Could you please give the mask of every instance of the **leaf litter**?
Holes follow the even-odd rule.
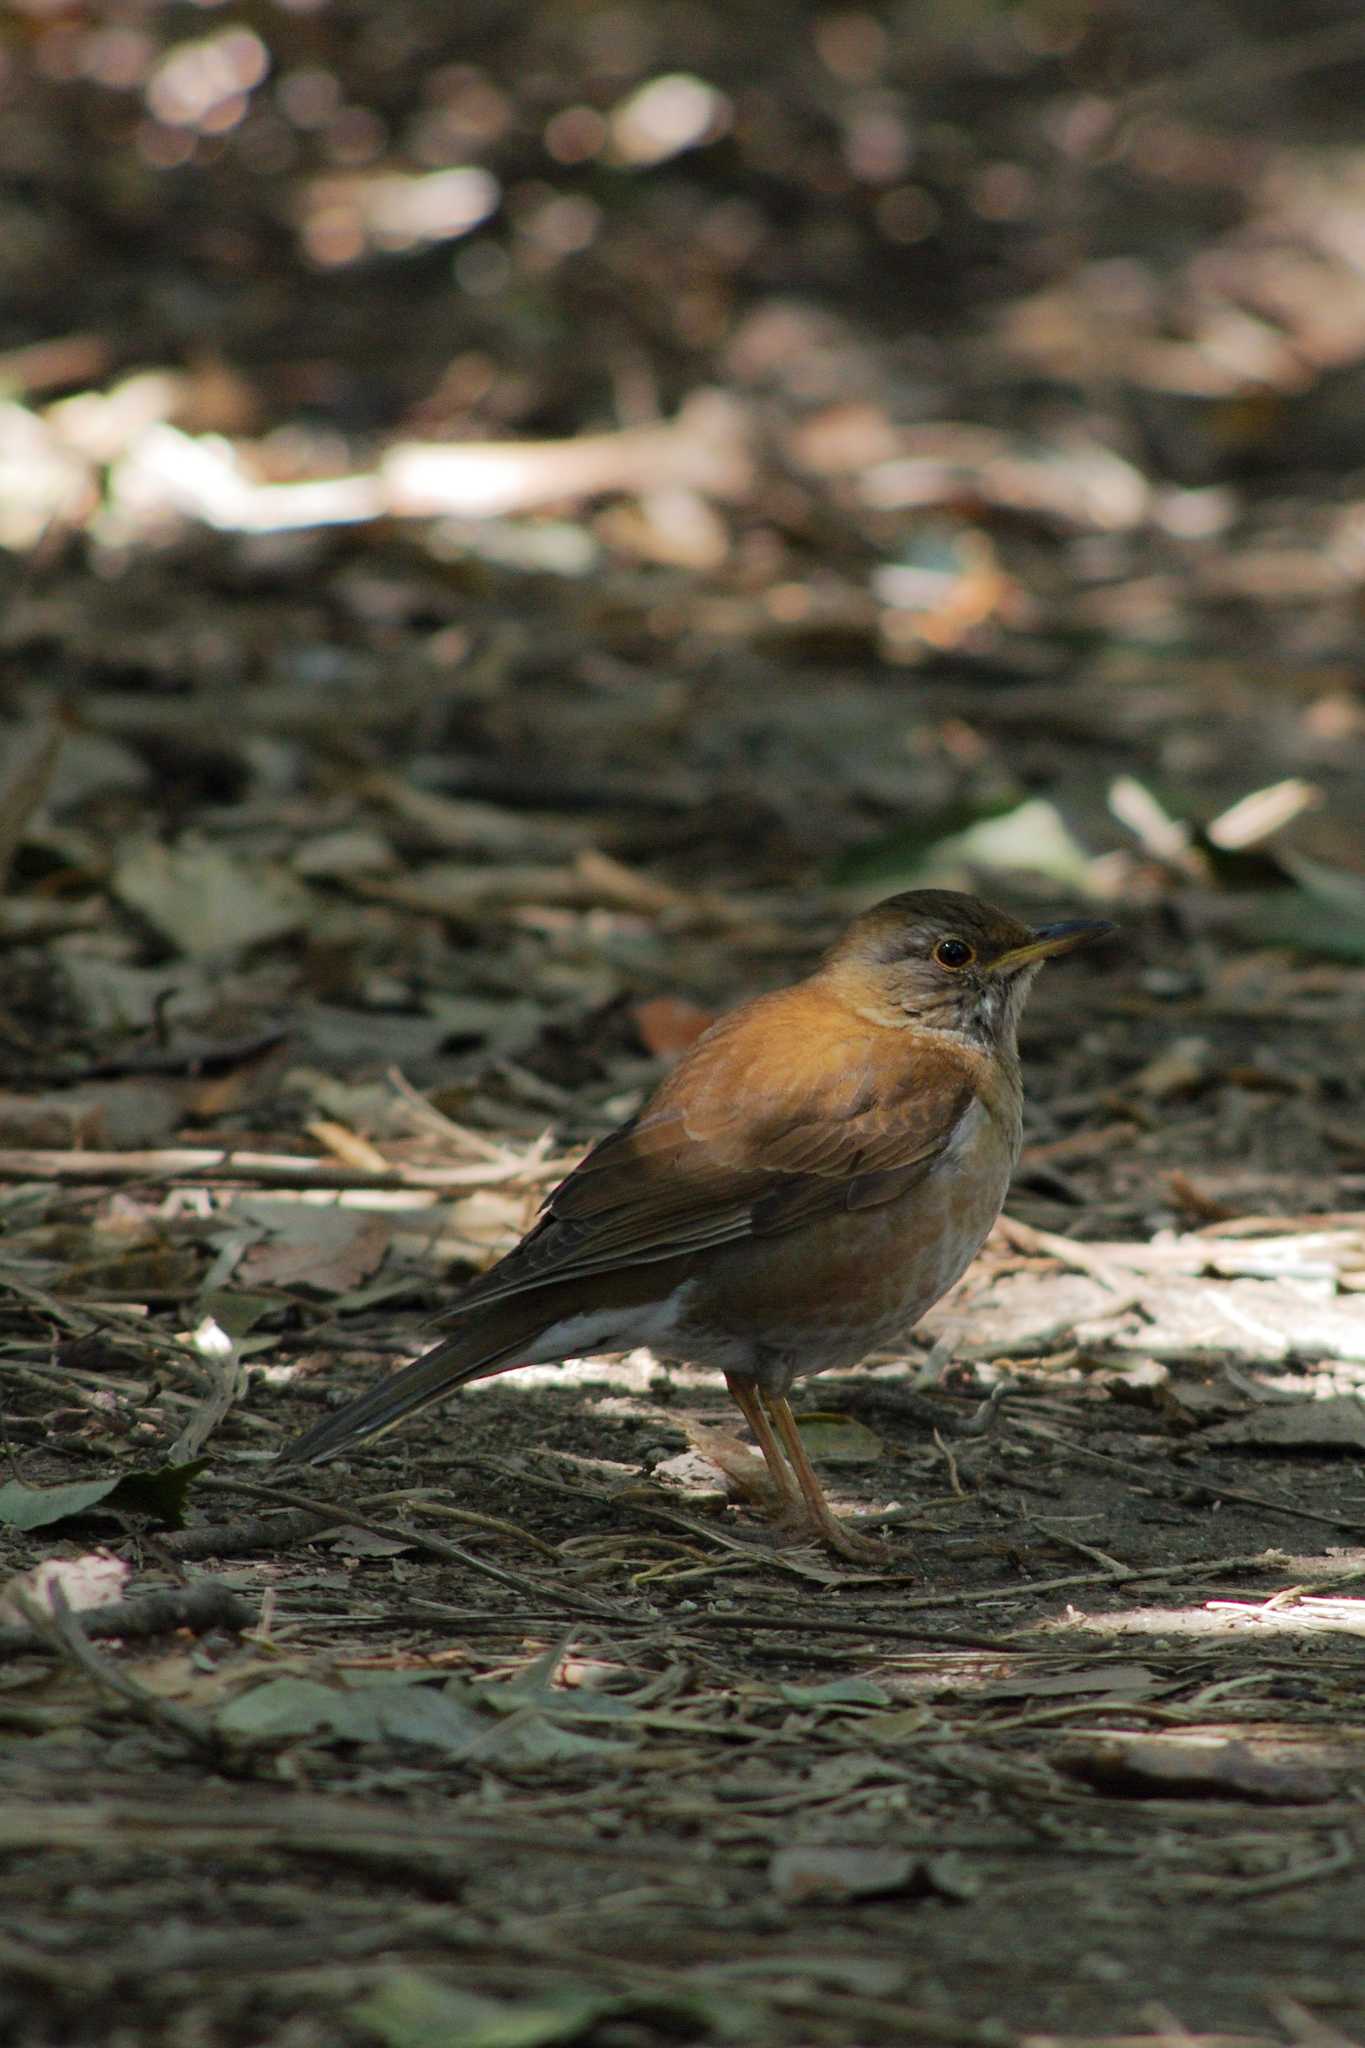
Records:
[[[110,2012],[146,2043],[525,2043],[1226,2041],[1317,2048],[1359,2032],[1362,1322],[1358,392],[1365,312],[1338,202],[1360,167],[1322,149],[1305,104],[1277,99],[1274,150],[1211,121],[1163,51],[1104,57],[1085,86],[1041,20],[988,62],[971,36],[887,69],[890,29],[869,15],[821,15],[769,52],[777,97],[749,103],[753,53],[718,19],[686,65],[737,74],[688,98],[637,49],[599,112],[600,54],[534,7],[469,70],[415,17],[381,130],[417,108],[402,167],[287,168],[315,132],[204,115],[208,256],[158,170],[83,118],[91,204],[36,212],[0,255],[13,303],[42,309],[52,335],[5,358],[0,545],[26,564],[0,627],[0,864],[6,869],[0,1182],[6,1447],[0,1545],[21,1597],[3,1627],[1,1841],[13,1852],[2,2003],[15,2045],[107,2039]],[[882,1522],[902,1568],[855,1574],[775,1542],[718,1382],[646,1355],[510,1375],[292,1495],[271,1486],[271,1454],[327,1402],[418,1352],[451,1288],[512,1243],[549,1187],[720,1010],[808,964],[852,902],[930,876],[981,887],[1040,917],[1099,902],[1123,920],[1123,950],[1038,990],[1026,1038],[1030,1128],[1006,1227],[904,1352],[822,1385],[802,1428],[843,1508]],[[243,308],[212,363],[133,310],[110,340],[95,223],[114,206],[154,262]],[[128,41],[35,64],[38,33],[15,46],[19,154],[42,184],[54,111],[140,57]],[[964,244],[994,267],[990,303],[915,273],[916,332],[887,345],[862,296],[866,272]],[[395,332],[393,282],[442,218],[452,246],[435,301]],[[357,63],[323,21],[303,57],[278,23],[280,103]],[[1311,36],[1265,49],[1238,23],[1212,53],[1220,101],[1263,56],[1312,64]],[[524,81],[564,78],[542,184],[519,155],[545,113]],[[261,277],[316,343],[268,360]],[[429,188],[415,171],[453,136],[492,166]],[[550,342],[610,308],[606,375]],[[146,88],[163,111],[172,52],[151,15]],[[731,150],[739,198],[713,208],[711,150]],[[489,343],[452,343],[451,305],[474,302]],[[1112,127],[1094,80],[1135,62]],[[800,200],[762,252],[769,190]],[[829,131],[783,139],[814,93]],[[363,63],[337,103],[364,113]]]

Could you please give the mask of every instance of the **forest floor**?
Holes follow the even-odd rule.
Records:
[[[1036,224],[975,217],[975,284],[941,260],[923,327],[884,299],[912,213],[855,190],[832,222],[817,152],[781,166],[807,208],[786,238],[764,227],[775,157],[620,184],[607,252],[586,282],[564,191],[523,192],[505,296],[424,256],[321,275],[320,241],[280,254],[280,209],[222,214],[230,160],[172,204],[163,168],[100,191],[136,219],[145,288],[120,298],[95,201],[65,186],[60,138],[85,87],[44,67],[0,115],[51,201],[0,254],[40,351],[6,357],[7,601],[1,622],[0,1359],[10,1471],[0,1502],[0,2027],[10,2048],[500,2048],[916,2042],[978,2048],[1346,2048],[1365,2037],[1365,1113],[1365,712],[1359,656],[1365,289],[1324,199],[1363,174],[1316,133],[1293,149],[1180,124],[1191,245],[1162,225],[1173,154],[1066,170],[1089,209],[1078,248],[1043,277],[1064,196],[1035,183]],[[1026,1146],[1005,1216],[967,1277],[895,1354],[801,1388],[802,1428],[838,1510],[888,1539],[886,1569],[853,1569],[773,1531],[756,1460],[718,1376],[643,1352],[508,1373],[318,1473],[275,1467],[291,1436],[428,1342],[427,1320],[527,1227],[547,1191],[721,1009],[803,971],[859,905],[924,880],[976,888],[1028,916],[1109,915],[1119,936],[1041,976],[1025,1022]],[[1024,160],[1051,78],[1015,83],[994,146]],[[858,136],[856,62],[821,29],[828,103]],[[217,323],[213,358],[183,340],[182,262]],[[483,87],[520,109],[511,33],[481,54]],[[730,104],[746,90],[721,16],[698,8]],[[972,182],[951,150],[926,185],[948,217]],[[971,127],[968,65],[939,123]]]

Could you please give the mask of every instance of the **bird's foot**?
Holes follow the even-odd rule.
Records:
[[[823,1529],[819,1532],[822,1539],[830,1550],[842,1558],[864,1566],[886,1568],[898,1566],[904,1570],[904,1563],[892,1546],[883,1540],[862,1535],[843,1524],[835,1523],[836,1533]]]
[[[868,1567],[905,1567],[905,1562],[890,1545],[878,1539],[861,1534],[831,1512],[822,1517],[808,1512],[804,1501],[793,1501],[776,1519],[775,1524],[780,1540],[793,1545],[814,1539],[833,1554],[849,1562]]]

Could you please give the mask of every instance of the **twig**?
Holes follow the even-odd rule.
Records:
[[[205,1557],[226,1558],[263,1554],[274,1555],[337,1526],[338,1515],[333,1511],[309,1510],[256,1517],[230,1525],[201,1526],[165,1535],[159,1540],[166,1553],[175,1559],[192,1560]]]
[[[157,1699],[128,1674],[97,1653],[84,1634],[79,1617],[68,1607],[59,1585],[52,1587],[53,1610],[48,1610],[20,1589],[13,1595],[35,1636],[64,1662],[80,1670],[103,1693],[114,1698],[156,1732],[173,1738],[177,1744],[218,1761],[223,1753],[219,1738],[207,1722],[171,1701]]]
[[[113,1331],[154,1352],[192,1366],[198,1362],[193,1347],[180,1338],[166,1337],[151,1326],[147,1318],[106,1304],[92,1305],[66,1301],[21,1279],[7,1266],[0,1269],[0,1286],[40,1309],[61,1327],[87,1333],[91,1331]]]
[[[222,1627],[239,1632],[251,1626],[256,1616],[248,1602],[221,1580],[204,1577],[183,1587],[168,1588],[81,1611],[79,1624],[82,1635],[93,1640],[143,1641],[184,1628],[200,1635]],[[26,1627],[0,1627],[0,1656],[28,1654],[36,1650],[55,1651],[51,1637]]]
[[[457,1563],[518,1592],[564,1605],[571,1611],[613,1621],[624,1618],[616,1608],[576,1592],[568,1591],[495,1565],[469,1551],[411,1527],[377,1521],[360,1512],[350,1503],[332,1503],[288,1490],[223,1476],[204,1477],[196,1484],[218,1491],[242,1493],[251,1497],[318,1516],[322,1525],[356,1527],[425,1551],[448,1562]]]
[[[1193,1560],[1184,1565],[1169,1564],[1129,1570],[1123,1566],[1090,1573],[1081,1573],[1043,1581],[1022,1580],[1011,1586],[915,1597],[897,1602],[901,1612],[1045,1597],[1055,1593],[1093,1586],[1133,1585],[1144,1580],[1164,1580],[1243,1569],[1266,1569],[1266,1552],[1211,1560]]]
[[[1304,1883],[1335,1875],[1354,1866],[1357,1860],[1356,1850],[1345,1830],[1336,1830],[1332,1837],[1332,1845],[1325,1856],[1290,1866],[1283,1870],[1240,1880],[1219,1878],[1194,1878],[1183,1889],[1214,1893],[1220,1900],[1229,1898],[1242,1899],[1266,1895]]]
[[[193,1347],[209,1368],[212,1383],[177,1437],[169,1455],[171,1464],[192,1462],[244,1392],[247,1384],[246,1368],[232,1339],[212,1317],[205,1317],[194,1331]]]
[[[217,1148],[166,1148],[113,1151],[0,1148],[0,1181],[49,1181],[64,1185],[119,1185],[138,1181],[251,1184],[317,1190],[409,1189],[430,1191],[483,1186],[560,1171],[560,1166],[535,1156],[441,1167],[391,1164],[385,1173],[374,1173],[327,1163],[312,1155],[273,1154]]]
[[[1100,1549],[1038,1517],[1029,1516],[1031,1525],[1054,1543],[1073,1550],[1097,1563],[1119,1581],[1134,1577],[1134,1568],[1125,1565]]]

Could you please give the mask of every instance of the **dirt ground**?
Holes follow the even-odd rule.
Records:
[[[663,2048],[666,2042],[1060,2048],[1348,2048],[1365,2040],[1365,1204],[1365,704],[1360,647],[1365,297],[1349,232],[1365,177],[1347,114],[1362,78],[1346,9],[1281,47],[1255,7],[1237,8],[1226,104],[1205,103],[1223,53],[1184,12],[1143,27],[983,8],[956,30],[815,7],[770,51],[759,10],[611,15],[545,5],[456,32],[415,10],[296,10],[226,46],[245,113],[207,94],[173,13],[17,10],[0,87],[4,278],[0,666],[0,1366],[8,1462],[0,1513],[0,2034],[11,2048]],[[1026,1148],[1004,1218],[968,1276],[896,1353],[801,1388],[801,1426],[838,1510],[889,1542],[887,1568],[856,1570],[774,1532],[754,1454],[718,1376],[644,1352],[509,1373],[316,1473],[274,1464],[291,1436],[429,1341],[428,1319],[528,1226],[543,1195],[722,1008],[801,972],[856,907],[923,879],[976,888],[1027,916],[1112,916],[1117,938],[1046,971],[1026,1014]],[[684,69],[714,83],[677,157],[652,156],[646,82]],[[403,177],[468,160],[499,180],[426,190],[471,220],[421,242]]]

